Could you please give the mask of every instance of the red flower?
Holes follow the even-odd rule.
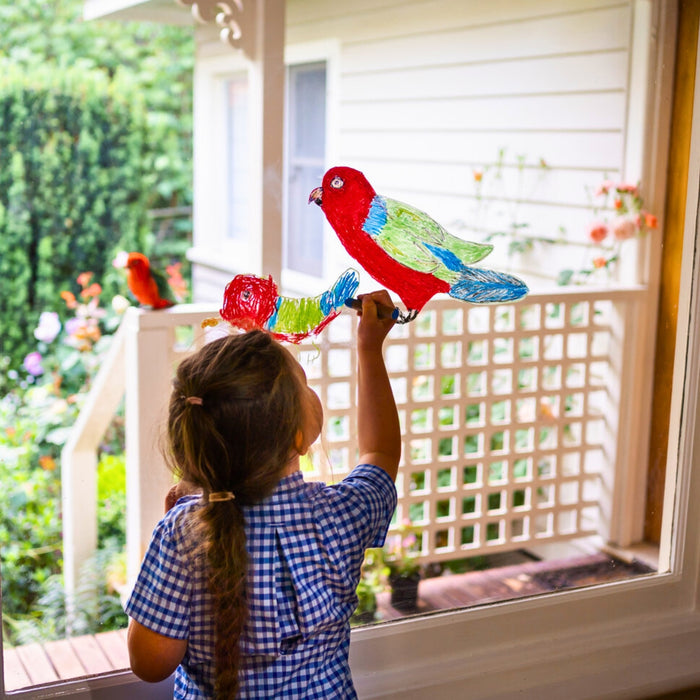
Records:
[[[588,234],[591,240],[595,243],[600,243],[607,237],[609,232],[607,224],[604,222],[594,222],[589,228]]]

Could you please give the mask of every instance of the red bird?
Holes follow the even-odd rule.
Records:
[[[406,313],[399,314],[397,323],[412,321],[429,299],[440,292],[469,303],[499,303],[518,300],[527,293],[527,287],[520,279],[505,273],[470,266],[491,253],[492,245],[466,241],[451,234],[428,215],[412,206],[378,194],[360,171],[340,165],[325,172],[321,186],[311,192],[309,199],[319,205],[347,251],[373,278],[400,296],[407,309]]]
[[[141,305],[154,309],[164,309],[174,305],[175,301],[172,291],[164,275],[160,272],[152,268],[147,257],[140,252],[130,252],[124,265],[127,271],[127,283],[130,290]]]

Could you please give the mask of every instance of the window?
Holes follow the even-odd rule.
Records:
[[[308,193],[319,184],[324,171],[325,160],[326,110],[326,62],[313,63],[290,66],[287,73],[286,180],[285,264],[290,270],[318,277],[323,277],[324,244],[323,237],[323,218],[307,204]]]
[[[248,102],[249,94],[247,76],[235,76],[224,81],[226,113],[226,219],[227,223],[226,234],[227,239],[241,240],[245,238],[248,227],[249,175],[248,120]]]

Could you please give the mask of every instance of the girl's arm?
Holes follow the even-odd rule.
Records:
[[[382,353],[383,341],[394,323],[393,319],[378,319],[376,304],[394,306],[387,291],[383,290],[366,295],[361,295],[362,305],[361,318],[358,327],[358,440],[361,463],[373,464],[385,470],[394,481],[396,477],[401,453],[401,438],[398,414]]]
[[[159,682],[169,677],[175,670],[182,660],[187,649],[187,640],[174,639],[157,633],[149,629],[132,619],[129,624],[127,641],[131,668],[134,674],[146,682]]]

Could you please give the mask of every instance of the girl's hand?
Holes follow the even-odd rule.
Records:
[[[393,309],[394,305],[389,294],[386,290],[380,290],[357,296],[362,302],[362,311],[357,311],[360,318],[358,329],[358,350],[381,350],[384,339],[395,323],[393,318],[378,318],[377,311],[377,304],[382,305]]]
[[[172,508],[181,497],[197,493],[200,491],[192,484],[182,479],[171,488],[166,496],[164,507],[166,513]]]

